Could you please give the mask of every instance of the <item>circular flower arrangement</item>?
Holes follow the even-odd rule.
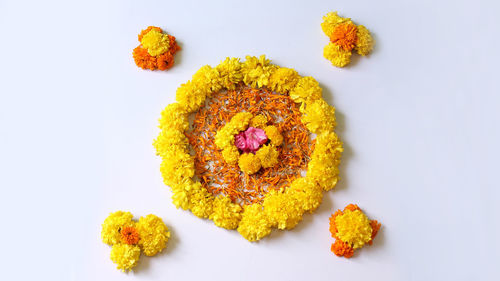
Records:
[[[101,237],[103,242],[112,246],[110,257],[113,262],[117,264],[117,268],[123,271],[130,270],[137,265],[141,251],[147,256],[153,256],[160,252],[165,248],[170,236],[170,233],[167,226],[163,223],[162,219],[152,214],[140,218],[138,222],[132,221],[133,215],[129,212],[117,211],[109,215],[105,220],[102,226]]]
[[[152,26],[150,26],[138,35],[138,39],[141,44],[133,50],[133,57],[137,66],[143,69],[158,70],[166,70],[170,68],[174,65],[174,55],[180,48],[177,44],[174,36],[169,35],[163,32],[161,28]]]
[[[335,243],[331,247],[331,251],[335,253],[338,256],[343,256],[350,259],[354,254],[354,250],[361,248],[366,244],[372,245],[373,239],[377,234],[381,226],[381,224],[375,220],[369,220],[368,218],[356,204],[351,204],[346,206],[343,211],[337,210],[330,218],[330,230],[332,237],[336,239]]]
[[[337,15],[337,12],[331,12],[323,17],[323,22],[321,25],[323,32],[330,38],[330,42],[324,49],[324,57],[331,61],[332,65],[339,67],[343,67],[349,64],[353,49],[360,55],[365,56],[373,50],[374,41],[367,28],[362,25],[355,25],[350,18],[344,18]]]
[[[178,88],[176,94],[176,102],[169,105],[163,110],[160,125],[161,132],[154,143],[157,153],[163,160],[160,168],[165,184],[171,187],[173,203],[176,207],[192,211],[195,216],[212,220],[217,226],[236,230],[249,241],[256,241],[269,234],[272,228],[291,229],[301,220],[304,213],[314,211],[322,201],[323,191],[332,189],[338,181],[338,168],[343,147],[335,132],[335,109],[322,99],[322,89],[313,77],[301,77],[295,70],[274,65],[264,56],[257,57],[247,56],[243,63],[237,58],[227,58],[215,67],[204,66],[195,73],[192,79]]]

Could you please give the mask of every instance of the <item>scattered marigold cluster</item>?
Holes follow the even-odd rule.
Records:
[[[138,39],[141,44],[133,50],[133,57],[137,66],[143,69],[157,70],[166,70],[170,68],[174,65],[174,55],[180,48],[177,44],[174,36],[169,35],[163,32],[161,28],[152,26],[150,26],[138,35]]]
[[[102,225],[101,237],[103,242],[112,246],[110,257],[113,262],[117,264],[117,269],[124,271],[130,270],[137,265],[141,251],[147,256],[153,256],[162,251],[165,247],[170,235],[168,228],[163,222],[161,218],[151,214],[140,218],[137,222],[133,220],[133,215],[129,212],[118,211],[111,214],[107,217]]]
[[[280,133],[277,127],[272,125],[266,126],[267,122],[267,118],[263,115],[254,116],[248,112],[240,112],[233,116],[231,120],[218,131],[215,137],[215,143],[221,151],[225,161],[229,164],[238,164],[241,171],[249,175],[256,173],[262,168],[268,168],[272,167],[278,163],[278,157],[279,153],[276,147],[281,145],[283,141],[283,137]],[[254,133],[246,140],[241,139],[242,133],[250,133]],[[262,132],[260,139],[256,130]],[[251,124],[256,127],[248,127]],[[247,145],[248,141],[251,145]]]
[[[375,220],[369,220],[367,216],[363,213],[357,205],[351,204],[346,206],[343,211],[337,210],[330,218],[330,230],[332,237],[336,239],[335,243],[332,244],[331,249],[337,256],[343,256],[350,259],[354,254],[354,250],[361,248],[367,243],[371,245],[374,238],[377,234],[381,226],[381,224]]]
[[[204,66],[194,74],[193,79],[177,88],[176,98],[177,102],[167,106],[162,113],[159,126],[161,131],[154,143],[157,153],[163,160],[160,168],[166,185],[171,186],[173,203],[179,208],[191,210],[198,217],[211,219],[215,225],[228,229],[237,229],[240,234],[249,241],[256,241],[268,235],[273,227],[280,229],[292,229],[301,220],[304,213],[314,211],[321,202],[324,190],[328,190],[334,187],[338,179],[338,167],[343,149],[340,141],[334,131],[335,125],[334,108],[323,100],[319,83],[311,77],[301,77],[295,70],[274,65],[264,56],[257,57],[247,56],[243,63],[237,58],[227,58],[215,67]],[[195,176],[195,157],[191,155],[189,141],[185,134],[190,127],[188,119],[189,114],[198,112],[205,105],[205,101],[221,91],[230,91],[244,87],[265,89],[287,95],[301,107],[302,121],[309,130],[317,135],[315,147],[310,160],[305,177],[297,177],[285,188],[269,190],[261,202],[242,206],[227,196],[215,196],[206,189]],[[250,124],[257,126],[264,124],[264,120],[252,119],[251,115],[241,113],[231,130],[221,133],[218,146],[224,149],[230,147],[224,158],[234,162],[236,155],[234,148],[234,135]],[[265,134],[271,139],[276,138],[275,142],[279,142],[278,132],[274,129],[268,129]],[[248,152],[239,157],[238,161],[245,155],[255,155]],[[307,138],[299,141],[308,142]],[[228,119],[226,123],[233,122]],[[271,152],[263,150],[267,154]]]
[[[373,50],[374,41],[366,27],[362,25],[356,25],[348,18],[344,18],[337,15],[337,12],[330,12],[323,17],[323,22],[321,25],[323,32],[330,38],[330,42],[324,49],[324,57],[331,61],[332,65],[339,67],[343,67],[349,64],[353,50],[364,57]]]

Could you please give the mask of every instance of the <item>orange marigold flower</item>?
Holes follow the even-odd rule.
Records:
[[[348,243],[343,242],[339,239],[337,239],[333,245],[332,243],[331,250],[336,255],[340,257],[343,256],[347,258],[351,258],[352,257],[354,253],[354,249],[347,244]]]
[[[140,238],[139,235],[139,234],[135,227],[131,226],[125,226],[121,231],[121,238],[122,242],[130,245],[134,245],[138,243]]]
[[[346,22],[335,27],[332,34],[330,38],[331,42],[341,47],[346,51],[350,51],[354,48],[357,41],[357,26],[350,22]]]

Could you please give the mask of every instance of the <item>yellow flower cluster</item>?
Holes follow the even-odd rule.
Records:
[[[262,205],[256,204],[245,206],[243,216],[237,231],[249,241],[256,241],[269,234],[274,226],[279,229],[292,229],[301,221],[304,213],[314,211],[320,204],[322,200],[323,192],[321,188],[313,181],[306,177],[304,178],[299,178],[293,181],[289,188],[285,190],[273,190],[267,193]]]
[[[117,264],[117,268],[123,271],[130,270],[137,265],[141,251],[148,256],[153,256],[160,252],[165,248],[170,235],[168,228],[163,222],[161,218],[151,214],[140,218],[138,222],[133,221],[133,215],[129,212],[118,211],[111,214],[107,217],[102,225],[101,237],[103,242],[112,246],[110,257],[113,262]]]
[[[339,178],[339,172],[338,168],[343,150],[342,143],[334,132],[324,132],[317,136],[315,149],[312,154],[311,159],[308,165],[307,176],[313,179],[326,191],[330,190],[335,186]]]
[[[163,160],[160,168],[165,183],[171,187],[173,193],[172,200],[176,207],[192,211],[195,216],[212,220],[215,225],[228,229],[237,229],[239,233],[249,241],[256,241],[268,235],[272,228],[291,229],[301,220],[304,213],[314,211],[321,203],[323,190],[332,189],[338,180],[338,167],[342,150],[342,144],[334,132],[335,124],[335,110],[322,99],[322,89],[313,77],[301,77],[295,70],[274,65],[264,56],[257,57],[247,56],[243,63],[237,58],[227,58],[215,67],[204,66],[197,71],[191,80],[179,87],[176,94],[176,103],[167,106],[162,113],[159,126],[161,131],[154,143],[157,153]],[[190,155],[188,141],[183,133],[189,128],[188,115],[197,111],[213,93],[226,89],[235,89],[240,86],[265,87],[283,94],[289,94],[294,101],[301,104],[302,120],[309,130],[317,135],[315,149],[309,162],[306,176],[293,181],[288,188],[270,191],[265,197],[262,204],[253,204],[242,207],[234,203],[227,197],[215,197],[198,182],[193,179],[195,173],[194,158]],[[250,113],[242,112],[235,115],[216,135],[215,144],[221,149],[226,162],[240,165],[240,170],[250,172],[276,163],[278,152],[275,147],[283,144],[283,137],[276,127],[267,125],[267,118],[263,116],[254,116]],[[271,143],[260,148],[255,155],[250,153],[240,155],[234,143],[235,135],[250,125],[264,130]],[[333,24],[324,27],[333,29]]]
[[[374,41],[370,33],[366,27],[362,25],[355,25],[349,18],[345,18],[338,16],[337,12],[331,12],[323,17],[323,21],[321,25],[323,32],[330,38],[330,42],[324,49],[324,57],[331,61],[332,65],[339,67],[343,67],[349,64],[353,50],[355,50],[359,55],[366,56],[373,50]]]

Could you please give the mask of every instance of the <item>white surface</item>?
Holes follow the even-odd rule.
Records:
[[[498,30],[498,2],[492,1],[321,1],[253,1],[249,2],[179,1],[156,3],[141,1],[21,1],[0,0],[0,158],[2,270],[1,280],[493,280],[498,278],[499,242],[498,168],[499,148]],[[236,232],[223,230],[184,211],[176,210],[170,202],[170,190],[163,185],[159,170],[160,161],[151,145],[162,108],[174,100],[175,89],[204,64],[214,65],[227,56],[266,55],[277,64],[295,68],[300,74],[313,76],[323,85],[325,98],[337,107],[338,132],[346,145],[338,189],[328,193],[318,212],[307,216],[294,231],[274,233],[259,243],[249,243]],[[138,217],[151,213],[162,216],[174,234],[165,253],[152,258],[142,256],[136,273],[119,273],[109,259],[110,247],[100,242],[100,225],[109,212],[120,209],[129,210]],[[377,42],[374,52],[367,58],[353,57],[354,62],[345,69],[334,68],[321,56],[328,39],[320,29],[323,14],[336,10],[371,29]],[[329,214],[351,202],[359,204],[370,217],[382,221],[383,227],[373,246],[361,249],[352,260],[338,258],[330,252]],[[176,56],[176,65],[168,72],[142,71],[135,66],[130,53],[137,44],[137,33],[149,25],[157,25],[177,37],[183,49]]]

